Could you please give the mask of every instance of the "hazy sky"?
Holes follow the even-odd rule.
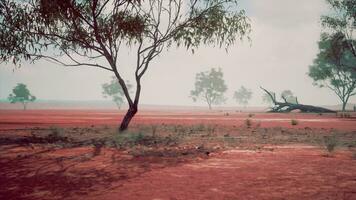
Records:
[[[335,95],[327,89],[320,89],[312,85],[312,81],[306,74],[311,63],[317,52],[317,44],[321,30],[319,20],[321,14],[326,12],[327,8],[324,0],[244,0],[242,4],[251,20],[252,30],[251,36],[252,42],[237,42],[235,46],[231,47],[228,54],[223,50],[202,47],[192,54],[184,49],[171,49],[165,52],[152,63],[149,70],[143,78],[143,89],[140,103],[147,104],[176,105],[204,105],[204,103],[194,103],[189,97],[190,90],[193,89],[195,74],[201,71],[208,70],[213,67],[222,67],[229,90],[226,95],[229,99],[225,105],[229,106],[237,105],[232,99],[233,93],[242,85],[253,90],[253,97],[250,104],[255,105],[263,105],[261,98],[263,93],[258,86],[262,86],[273,91],[279,92],[285,89],[290,89],[297,95],[300,102],[307,104],[338,104],[339,102]],[[109,81],[111,73],[98,69],[82,68],[67,68],[42,61],[32,65],[25,65],[13,72],[13,65],[0,65],[0,98],[6,98],[16,84],[20,82],[27,84],[34,95],[41,99],[84,100],[98,100],[103,99],[101,92],[101,84]],[[122,70],[127,73],[132,66],[133,61],[128,55],[124,55],[120,58],[124,66]],[[350,102],[356,102],[354,97]]]

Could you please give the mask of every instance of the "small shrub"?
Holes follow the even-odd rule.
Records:
[[[207,130],[208,134],[213,134],[214,133],[216,129],[216,125],[211,125],[207,127]]]
[[[335,149],[338,144],[338,141],[336,136],[334,135],[330,135],[328,136],[324,136],[324,144],[326,148],[326,150],[330,153],[332,153]]]
[[[152,130],[152,136],[155,137],[156,135],[157,130],[158,126],[157,125],[153,125],[151,126]]]
[[[128,146],[126,145],[132,146],[140,143],[144,140],[145,136],[140,132],[124,132],[126,133],[119,134],[116,136],[115,141],[117,145],[122,146]]]
[[[65,130],[62,128],[54,126],[52,126],[49,128],[50,132],[47,136],[47,138],[46,138],[49,143],[53,143],[59,141],[67,141],[68,138],[64,136]]]
[[[245,126],[246,124],[247,128],[251,128],[252,124],[252,120],[250,119],[246,119],[245,122]]]
[[[298,120],[294,119],[291,120],[291,125],[293,125],[294,126],[299,124]]]

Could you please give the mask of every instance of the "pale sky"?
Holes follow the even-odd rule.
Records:
[[[250,105],[263,105],[261,97],[263,93],[258,86],[262,86],[278,93],[285,89],[290,89],[298,97],[300,104],[333,105],[340,103],[335,94],[331,90],[318,88],[312,85],[312,80],[307,75],[308,67],[317,53],[317,44],[321,31],[319,17],[328,10],[324,0],[244,0],[242,6],[246,9],[252,25],[251,44],[247,40],[242,42],[238,41],[227,53],[223,49],[202,47],[192,54],[184,49],[170,49],[154,60],[142,81],[143,88],[141,99],[141,104],[170,105],[206,105],[203,102],[194,103],[188,96],[194,85],[195,74],[202,71],[208,70],[213,67],[221,67],[228,87],[226,106],[233,106],[237,105],[232,98],[234,92],[242,85],[254,91]],[[100,69],[80,68],[68,68],[43,61],[32,64],[24,64],[22,68],[13,71],[14,67],[10,65],[0,65],[0,99],[6,98],[17,83],[23,83],[27,84],[32,93],[39,99],[56,100],[99,100],[103,99],[101,92],[101,84],[109,81],[112,73]],[[128,54],[121,57],[121,61],[125,67],[121,69],[127,75],[135,62]],[[350,104],[356,102],[355,97],[350,100]],[[130,77],[126,78],[134,80]]]

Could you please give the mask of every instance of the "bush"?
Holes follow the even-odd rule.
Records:
[[[250,119],[246,119],[245,122],[245,126],[246,124],[247,128],[251,128],[252,124],[252,120]]]
[[[156,134],[154,135],[150,135],[149,133],[145,134],[144,132],[138,131],[126,131],[124,132],[114,136],[114,143],[117,147],[121,148],[137,146],[137,145],[146,146],[151,146],[162,145],[173,145],[178,143],[180,139],[178,135],[178,134],[171,135],[165,136],[161,136]]]
[[[50,133],[47,136],[46,140],[50,143],[59,142],[57,141],[63,142],[68,140],[68,138],[64,136],[65,130],[62,128],[54,126],[51,126],[49,129]]]
[[[294,125],[292,126],[297,125],[299,124],[298,120],[294,119],[291,120],[291,125]]]
[[[250,113],[248,115],[249,119],[250,118],[254,116],[254,114]]]
[[[338,144],[338,141],[336,136],[334,135],[330,135],[328,136],[324,136],[324,144],[328,152],[331,153],[333,152]]]

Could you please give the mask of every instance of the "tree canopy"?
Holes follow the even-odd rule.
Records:
[[[338,45],[334,45],[334,37],[327,34],[322,34],[319,43],[319,52],[312,65],[310,66],[308,75],[314,80],[314,84],[320,87],[326,87],[332,90],[339,98],[343,103],[342,110],[345,110],[345,107],[350,97],[351,96],[355,95],[356,81],[356,72],[349,66],[356,65],[356,57],[352,56],[351,50]]]
[[[151,61],[159,55],[163,50],[173,46],[186,48],[193,51],[202,45],[212,45],[226,48],[235,43],[236,39],[243,39],[250,31],[250,25],[243,9],[240,9],[237,0],[20,0],[1,0],[0,5],[0,60],[6,62],[11,62],[18,65],[23,61],[29,61],[34,62],[43,59],[63,65],[76,67],[83,66],[100,68],[112,72],[118,80],[129,106],[128,110],[120,126],[120,130],[125,130],[131,120],[137,112],[141,91],[141,79],[150,66]],[[120,52],[126,52],[128,47],[136,58],[134,69],[135,85],[135,92],[131,96],[121,70],[122,66]]]
[[[25,109],[26,111],[27,105],[28,103],[36,100],[36,97],[32,95],[26,85],[22,83],[18,83],[13,89],[11,94],[9,95],[8,99],[10,102],[11,103],[15,103],[19,102],[22,103],[24,111]]]
[[[341,45],[345,48],[349,49],[351,54],[356,57],[356,39],[354,34],[356,27],[356,0],[326,0],[329,6],[331,7],[331,11],[329,15],[325,15],[321,17],[322,25],[329,30],[324,30],[329,33],[329,35],[333,37],[335,42],[337,42],[336,45]],[[356,69],[355,65],[354,67],[355,71]]]
[[[210,110],[211,108],[212,110],[212,105],[218,105],[224,102],[225,102],[224,93],[226,92],[227,88],[227,87],[223,78],[223,73],[220,67],[217,69],[213,68],[211,70],[203,72],[196,74],[195,86],[194,90],[191,91],[191,98],[195,101],[200,100],[198,99],[205,101],[208,105]]]

